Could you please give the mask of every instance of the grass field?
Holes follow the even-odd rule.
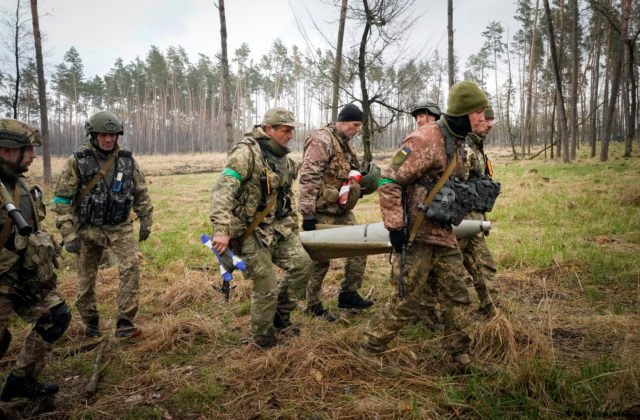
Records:
[[[284,344],[265,352],[241,342],[248,335],[250,283],[237,274],[230,302],[225,305],[222,295],[211,287],[221,281],[211,253],[200,244],[199,235],[208,231],[209,194],[225,156],[218,155],[141,157],[155,207],[155,222],[150,239],[141,245],[142,271],[141,307],[137,321],[144,330],[143,338],[133,342],[108,341],[102,364],[103,369],[96,396],[87,399],[85,391],[98,350],[89,346],[77,313],[64,339],[57,344],[42,377],[62,386],[54,404],[30,404],[11,413],[34,418],[154,418],[161,419],[248,418],[375,419],[390,418],[530,418],[640,416],[640,159],[637,151],[631,159],[621,159],[621,149],[613,148],[609,163],[581,157],[573,163],[497,159],[494,166],[503,191],[490,218],[494,226],[488,240],[497,262],[503,308],[493,320],[476,320],[469,331],[474,338],[474,357],[492,367],[491,372],[451,377],[446,370],[447,357],[440,348],[440,336],[418,325],[406,326],[377,366],[358,357],[356,349],[369,314],[355,314],[335,308],[343,262],[334,260],[324,287],[325,303],[341,320],[331,325],[296,312],[293,319],[303,329],[300,337],[284,338]],[[389,280],[388,255],[369,257],[364,289],[376,302],[373,312],[396,290]],[[118,271],[105,267],[99,274],[99,300],[105,338],[113,335]],[[72,256],[63,252],[63,263],[59,275],[59,288],[72,306],[77,285]],[[376,194],[360,202],[355,212],[362,222],[380,221]],[[18,320],[12,325],[13,343],[1,366],[6,373],[28,328]],[[60,160],[54,161],[54,171],[61,166]]]

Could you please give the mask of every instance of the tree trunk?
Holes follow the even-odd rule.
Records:
[[[532,29],[531,37],[528,75],[526,100],[525,135],[525,140],[522,145],[532,143],[533,120],[532,116],[533,114],[532,109],[533,87],[535,60],[535,43],[537,31],[539,8],[539,0],[536,0],[536,4],[534,22]],[[523,151],[524,153],[524,146]]]
[[[36,56],[36,61],[38,84],[38,89],[40,116],[40,127],[43,140],[43,178],[45,183],[51,183],[52,179],[51,168],[51,151],[49,137],[48,114],[46,95],[46,88],[42,50],[41,33],[40,34],[37,0],[30,0],[34,41]]]
[[[569,161],[567,127],[567,122],[562,89],[562,83],[556,47],[555,40],[552,17],[550,11],[549,0],[544,0],[545,13],[546,13],[549,36],[549,41],[553,66],[555,80],[559,115],[559,133],[560,137],[559,141],[563,143],[563,161],[568,164]]]
[[[595,157],[596,153],[596,147],[598,131],[598,109],[599,100],[598,96],[599,90],[600,73],[599,69],[600,63],[601,38],[600,33],[601,28],[600,21],[600,16],[598,13],[594,18],[594,23],[592,31],[595,40],[593,50],[593,59],[591,75],[591,96],[590,107],[591,111],[590,124],[590,157]]]
[[[366,76],[366,67],[365,63],[366,53],[366,46],[369,36],[371,28],[370,16],[370,12],[368,4],[368,0],[363,0],[363,4],[365,9],[366,18],[359,48],[358,63],[358,72],[362,97],[362,104],[364,117],[363,118],[362,138],[364,153],[364,160],[369,163],[372,159],[371,144],[371,139],[373,132],[371,125],[372,122],[371,109],[367,87]]]
[[[15,72],[15,77],[14,96],[12,100],[13,118],[18,120],[18,112],[17,114],[19,96],[21,76],[21,72],[19,60],[20,54],[20,46],[19,42],[20,28],[20,0],[18,0],[16,5],[16,9],[14,33],[14,48]]]
[[[333,94],[332,99],[332,108],[331,121],[336,121],[337,119],[339,98],[340,94],[340,81],[342,62],[342,55],[344,32],[345,30],[346,16],[348,0],[342,0],[337,43],[335,60],[333,72],[332,83]]]
[[[613,128],[613,123],[620,84],[621,84],[625,37],[628,27],[629,19],[623,19],[619,42],[612,42],[612,46],[610,53],[614,56],[609,59],[613,63],[609,97],[609,102],[607,108],[607,114],[605,118],[605,125],[600,155],[600,161],[604,162],[608,160],[608,154],[609,144],[612,136]]]
[[[448,7],[447,11],[448,15],[448,69],[449,87],[451,88],[455,82],[455,71],[454,48],[454,41],[453,18],[453,0],[448,0]]]
[[[573,57],[571,75],[570,79],[571,83],[571,134],[570,159],[574,160],[576,157],[578,133],[578,85],[579,65],[578,28],[579,11],[578,10],[578,0],[571,0],[572,20],[572,42],[571,46]]]
[[[219,7],[218,5],[220,19],[221,47],[222,68],[223,88],[222,96],[225,131],[226,131],[226,148],[227,152],[231,151],[234,143],[233,127],[232,122],[232,107],[230,91],[230,82],[228,58],[227,47],[227,33],[224,0],[218,0]]]
[[[635,75],[635,59],[634,55],[636,36],[631,36],[629,28],[629,22],[631,18],[632,9],[631,0],[623,0],[623,7],[622,22],[624,45],[624,53],[625,63],[624,63],[626,78],[629,88],[624,94],[628,102],[628,106],[626,118],[627,124],[627,130],[625,138],[625,142],[624,157],[631,157],[633,140],[636,132],[636,114],[637,104],[636,100],[637,96],[637,83]]]

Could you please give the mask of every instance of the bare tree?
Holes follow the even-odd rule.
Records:
[[[337,43],[335,61],[332,78],[332,109],[331,120],[336,122],[338,111],[338,107],[340,92],[340,79],[342,64],[342,57],[343,43],[346,19],[348,0],[342,0]]]
[[[562,81],[560,72],[559,63],[556,47],[552,17],[550,11],[549,0],[544,0],[544,4],[547,21],[548,34],[556,88],[556,98],[559,114],[559,133],[561,137],[559,141],[563,143],[563,161],[568,163],[570,161],[568,149],[567,122],[563,95],[562,90]]]
[[[234,142],[232,119],[232,107],[230,89],[230,82],[228,58],[227,47],[227,33],[224,0],[218,0],[218,7],[220,19],[221,47],[222,79],[223,92],[222,93],[222,106],[224,117],[224,122],[226,134],[226,139],[227,151],[229,152],[233,146]]]
[[[30,0],[34,41],[36,56],[36,60],[38,84],[38,91],[40,115],[40,125],[43,141],[43,178],[45,183],[49,183],[52,181],[51,166],[51,152],[49,134],[47,101],[46,88],[42,50],[42,41],[39,24],[39,20],[37,0]]]
[[[448,69],[449,87],[453,86],[455,82],[455,71],[454,48],[454,41],[453,18],[453,0],[448,0],[448,7],[447,11],[448,19]]]

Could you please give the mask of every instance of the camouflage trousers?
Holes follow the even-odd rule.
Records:
[[[44,294],[43,298],[35,301],[31,299],[25,300],[18,295],[5,293],[0,289],[0,338],[4,336],[9,324],[11,315],[15,312],[21,319],[28,323],[36,323],[40,318],[49,314],[50,309],[64,302],[64,299],[60,296],[56,290],[51,290]],[[16,377],[24,377],[33,378],[37,377],[44,367],[46,355],[52,350],[52,344],[45,341],[41,335],[32,329],[26,336],[24,344],[19,353],[11,373]]]
[[[251,331],[254,341],[260,342],[272,340],[276,333],[273,324],[276,310],[283,320],[289,320],[290,314],[297,306],[297,302],[304,299],[304,293],[311,266],[311,260],[304,249],[296,232],[291,232],[286,238],[276,231],[268,246],[263,244],[254,234],[243,242],[241,255],[247,266],[245,277],[253,281],[253,286],[251,296]],[[284,271],[284,275],[279,281],[274,269],[273,264]]]
[[[341,282],[340,292],[350,292],[359,290],[362,285],[367,261],[366,257],[354,257],[346,259],[344,267],[344,275]],[[321,302],[321,295],[323,283],[330,266],[330,261],[313,261],[311,276],[307,285],[306,293],[307,303],[309,307]],[[317,223],[335,225],[355,225],[356,221],[355,216],[352,211],[348,211],[342,215],[330,215],[318,213],[315,216]]]
[[[139,271],[138,246],[133,234],[132,223],[126,223],[118,226],[119,230],[91,226],[77,232],[81,242],[80,252],[77,257],[78,285],[77,298],[75,304],[82,318],[85,323],[98,315],[96,291],[96,281],[99,264],[105,249],[109,248],[117,258],[119,275],[119,286],[117,296],[118,319],[125,319],[132,322],[138,310],[139,304]]]
[[[489,250],[483,232],[470,237],[459,240],[460,248],[463,254],[464,262],[465,267],[472,278],[472,282],[480,302],[479,307],[483,308],[492,303],[497,305],[499,297],[499,290],[495,279],[496,271],[495,263]]]
[[[469,352],[471,339],[464,329],[467,325],[466,312],[470,303],[470,297],[464,281],[465,273],[462,255],[458,249],[420,243],[414,243],[407,254],[404,274],[405,298],[401,301],[395,293],[381,310],[370,320],[364,334],[363,347],[374,354],[385,351],[389,343],[402,327],[414,319],[421,303],[433,295],[434,289],[429,286],[427,279],[431,275],[441,296],[442,319],[444,326],[444,335],[443,342],[446,351],[453,356]],[[394,253],[392,272],[393,284],[397,285],[400,259],[398,254]]]

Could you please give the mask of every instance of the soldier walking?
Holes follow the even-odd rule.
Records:
[[[255,125],[231,151],[223,171],[212,191],[210,218],[213,226],[213,247],[222,255],[230,245],[241,255],[247,266],[245,277],[254,281],[251,296],[251,331],[253,341],[261,348],[266,349],[277,345],[279,333],[299,334],[298,330],[292,326],[290,315],[297,305],[297,301],[303,299],[311,265],[311,261],[300,241],[298,219],[293,208],[293,196],[292,187],[297,175],[297,164],[286,155],[291,151],[286,147],[293,137],[294,129],[303,125],[295,121],[293,113],[283,108],[274,108],[267,111],[261,124]],[[274,264],[284,271],[284,277],[279,280],[273,269]]]
[[[452,205],[448,201],[452,189],[464,190],[465,186],[459,186],[448,178],[452,174],[460,175],[462,167],[459,161],[460,149],[467,134],[471,132],[479,133],[485,126],[484,111],[488,104],[487,98],[478,86],[470,82],[462,81],[452,86],[448,98],[447,111],[437,124],[425,124],[407,136],[380,181],[380,206],[385,227],[390,231],[390,239],[395,252],[393,271],[397,276],[403,268],[405,295],[403,299],[396,295],[392,296],[387,303],[370,321],[365,331],[361,350],[366,357],[384,352],[399,330],[414,318],[421,302],[425,300],[425,295],[434,292],[427,285],[427,277],[431,274],[435,276],[441,297],[445,349],[452,357],[453,368],[466,370],[471,363],[470,350],[470,338],[464,330],[462,313],[471,302],[464,280],[466,274],[461,253],[451,226],[463,217],[467,210],[463,207],[466,200]],[[400,257],[403,247],[406,251],[406,264],[400,268]],[[408,217],[408,224],[404,216],[406,210]],[[437,181],[446,182],[443,187]]]
[[[117,258],[120,281],[117,298],[118,310],[115,337],[129,338],[141,335],[141,329],[135,326],[134,319],[139,307],[139,271],[138,246],[133,234],[133,223],[129,215],[133,208],[140,223],[139,241],[147,240],[151,232],[153,209],[143,173],[130,151],[119,147],[118,140],[124,133],[123,122],[110,111],[100,111],[89,118],[85,124],[85,131],[88,141],[77,149],[67,160],[54,189],[53,210],[56,214],[56,226],[62,235],[66,251],[77,254],[78,288],[76,306],[85,325],[85,334],[88,338],[101,336],[96,294],[96,280],[99,262],[106,248],[110,249]]]
[[[359,180],[350,177],[351,170],[360,172],[360,165],[350,141],[361,131],[363,119],[363,113],[355,104],[348,104],[339,112],[336,123],[331,123],[310,135],[305,142],[299,189],[300,212],[303,218],[303,230],[308,231],[315,230],[317,223],[336,225],[356,225],[356,218],[352,211],[362,193],[371,193],[376,190],[379,173],[377,167],[371,166],[364,178]],[[363,310],[372,306],[373,302],[363,297],[357,292],[362,286],[366,265],[366,257],[346,258],[337,307]],[[322,284],[330,266],[329,261],[314,261],[310,280],[307,286],[307,305],[306,312],[331,322],[336,320],[335,316],[323,306],[321,299]],[[340,201],[340,188],[347,184],[349,188],[347,195]],[[368,185],[363,191],[360,183]]]
[[[52,237],[41,224],[45,216],[42,191],[36,186],[30,187],[24,175],[36,156],[35,147],[41,146],[41,135],[37,129],[17,120],[0,118],[0,194],[1,198],[0,225],[0,359],[8,351],[12,336],[8,328],[11,314],[15,313],[28,323],[35,323],[33,329],[29,332],[0,394],[0,400],[7,401],[24,398],[39,399],[55,394],[60,389],[56,383],[39,383],[36,378],[43,369],[46,355],[51,351],[53,343],[65,333],[71,319],[71,313],[64,300],[56,290],[56,276],[53,270],[58,247]]]

